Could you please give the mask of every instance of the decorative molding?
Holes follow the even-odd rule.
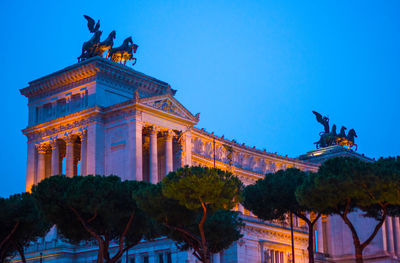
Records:
[[[144,98],[139,99],[140,104],[147,106],[149,106],[153,108],[167,113],[175,115],[182,118],[186,119],[195,124],[200,120],[197,118],[189,111],[177,100],[170,94],[165,94],[163,95],[155,96]],[[191,128],[193,126],[190,126],[190,130]]]
[[[257,236],[258,239],[265,239],[269,241],[276,241],[285,242],[290,244],[291,236],[290,234],[287,234],[281,231],[271,231],[265,228],[260,228],[252,226],[246,224],[244,228],[246,233],[247,232],[253,235]],[[304,238],[294,235],[294,240],[296,244],[300,244],[302,246],[307,246],[308,242],[308,240],[306,237]]]
[[[36,147],[38,153],[40,154],[44,154],[48,153],[48,152],[50,149],[50,144],[46,143],[39,143],[41,144],[37,144]]]
[[[297,159],[279,156],[242,145],[237,144],[236,142],[232,142],[201,130],[195,128],[193,129],[192,148],[192,152],[196,153],[205,157],[206,158],[213,158],[213,144],[215,140],[216,154],[216,160],[228,164],[229,160],[226,158],[227,152],[219,148],[225,145],[233,148],[232,157],[232,162],[233,166],[239,168],[262,174],[263,175],[268,172],[274,172],[280,169],[285,169],[289,167],[295,167],[302,170],[311,171],[315,171],[318,169],[319,165]]]
[[[86,117],[82,119],[71,122],[64,122],[58,125],[55,125],[49,128],[44,128],[36,130],[38,131],[26,132],[25,134],[27,137],[29,142],[30,141],[41,140],[50,137],[70,131],[71,131],[77,128],[82,128],[80,127],[86,126],[97,121],[99,121],[99,116],[94,115],[92,116]]]
[[[126,66],[98,57],[94,57],[83,62],[78,63],[33,81],[29,83],[29,86],[20,90],[21,94],[29,98],[47,96],[53,93],[65,90],[71,87],[75,87],[91,81],[100,81],[117,85],[123,89],[132,91],[137,88],[142,90],[145,93],[156,95],[161,94],[170,94],[174,95],[176,91],[172,89],[169,84],[156,79],[134,70]]]

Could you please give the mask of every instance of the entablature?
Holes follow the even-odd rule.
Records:
[[[99,80],[104,81],[113,85],[118,85],[132,91],[137,89],[142,91],[142,94],[155,95],[170,93],[168,94],[175,94],[177,90],[173,90],[168,83],[156,79],[134,70],[128,67],[100,57],[95,57],[75,64],[33,81],[29,82],[29,86],[20,90],[21,94],[33,100],[47,96],[78,85],[78,86],[91,81]]]
[[[319,166],[320,165],[296,159],[285,157],[263,151],[253,148],[248,147],[244,145],[240,145],[233,140],[233,141],[226,140],[223,136],[219,137],[201,130],[194,128],[192,138],[192,152],[210,159],[214,159],[214,150],[215,152],[215,159],[223,163],[231,164],[231,166],[245,170],[249,170],[262,175],[268,172],[274,172],[281,169],[296,168],[306,171],[317,171]]]
[[[22,130],[23,134],[27,136],[28,142],[32,141],[45,140],[59,135],[63,135],[69,132],[81,130],[86,128],[90,124],[96,122],[103,123],[104,121],[101,107],[94,107],[78,112],[74,113],[46,122],[27,128]]]

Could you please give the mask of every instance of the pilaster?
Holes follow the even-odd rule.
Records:
[[[29,192],[30,192],[32,187],[35,183],[35,178],[36,164],[37,162],[36,157],[36,153],[35,144],[32,142],[28,142],[27,145],[27,165],[26,184],[26,191]]]
[[[128,167],[128,172],[127,179],[132,180],[143,181],[143,157],[142,140],[143,128],[144,124],[142,123],[139,115],[134,117],[128,125],[128,160],[129,158]]]
[[[87,130],[87,159],[86,157],[87,165],[87,169],[86,171],[87,175],[104,175],[105,153],[104,146],[105,148],[104,137],[104,124],[99,121],[96,121],[88,125]]]

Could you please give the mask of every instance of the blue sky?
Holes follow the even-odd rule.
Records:
[[[400,155],[399,116],[400,37],[399,1],[150,1],[2,1],[0,5],[0,75],[2,95],[2,119],[0,131],[3,145],[0,158],[3,167],[1,176],[0,197],[25,190],[26,140],[21,131],[27,124],[27,99],[18,93],[30,81],[75,63],[80,53],[82,43],[90,38],[83,14],[100,19],[104,37],[113,29],[117,32],[116,46],[130,35],[139,46],[135,69],[169,83],[177,91],[176,97],[193,113],[201,112],[199,127],[258,148],[294,157],[313,149],[322,128],[310,111],[315,110],[329,116],[332,123],[357,130],[358,151],[372,157]]]

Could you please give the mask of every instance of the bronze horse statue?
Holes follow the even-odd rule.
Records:
[[[113,30],[104,41],[99,43],[96,49],[93,54],[93,56],[98,56],[102,57],[104,52],[112,48],[114,43],[113,39],[114,40],[116,36],[116,32],[117,31]]]
[[[136,58],[133,58],[133,53],[137,53],[136,52],[138,45],[134,44],[133,43],[132,37],[129,37],[124,40],[122,45],[119,47],[109,49],[108,53],[106,57],[106,58],[110,58],[113,61],[118,63],[118,62],[125,65],[127,60],[134,60],[133,66],[136,62]]]
[[[336,131],[336,127],[335,123],[332,127],[331,132],[328,133],[324,133],[320,134],[320,140],[314,143],[315,144],[317,149],[333,145],[335,144],[335,140],[337,136]]]
[[[357,144],[354,143],[354,138],[357,137],[356,133],[354,129],[349,130],[349,132],[346,136],[346,127],[342,126],[339,134],[336,134],[336,124],[333,125],[331,131],[329,128],[329,118],[320,114],[316,111],[312,111],[316,118],[318,122],[324,126],[324,131],[319,133],[320,137],[320,140],[314,143],[317,149],[330,146],[337,145],[343,146],[347,145],[350,150],[354,145],[357,151]]]
[[[97,49],[99,44],[102,31],[98,31],[96,32],[95,32],[91,39],[83,44],[82,48],[82,52],[80,56],[78,58],[78,62],[82,61],[88,58],[93,57]]]
[[[347,135],[347,136],[341,138],[340,142],[338,143],[340,146],[344,146],[347,145],[348,147],[348,149],[351,149],[354,145],[356,148],[355,150],[357,151],[358,146],[357,145],[354,141],[357,136],[357,135],[354,129],[350,129]]]
[[[133,57],[133,54],[137,52],[138,45],[133,43],[132,37],[126,38],[121,46],[113,49],[114,41],[117,32],[113,30],[104,41],[100,42],[102,33],[103,32],[99,30],[100,26],[100,21],[95,22],[95,20],[85,14],[84,17],[87,21],[87,25],[89,30],[93,35],[90,40],[85,42],[82,46],[82,50],[81,54],[78,58],[78,62],[97,56],[103,57],[104,52],[108,50],[106,58],[118,63],[118,62],[125,65],[127,61],[134,61],[133,66],[136,62],[136,58]]]

